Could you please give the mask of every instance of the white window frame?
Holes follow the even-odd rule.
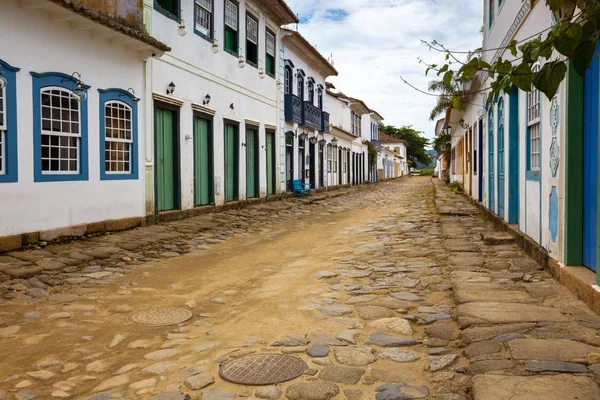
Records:
[[[541,165],[541,122],[540,114],[541,102],[541,98],[539,90],[532,86],[532,90],[527,93],[527,123],[529,146],[529,166],[528,170],[533,171],[540,171]],[[541,67],[539,63],[535,63],[532,69],[532,72],[539,72]]]
[[[252,14],[248,13],[246,13],[246,39],[257,46],[258,46],[259,28],[259,24],[258,19],[253,16]],[[251,25],[255,23],[255,29],[252,33]],[[252,37],[253,32],[254,34]]]
[[[266,30],[266,36],[265,45],[266,53],[271,56],[275,57],[275,36],[268,30]]]
[[[225,0],[225,12],[224,23],[229,27],[238,33],[239,13],[239,9],[238,5],[234,2],[230,0]]]
[[[195,0],[195,9],[196,7],[195,16],[195,29],[200,32],[209,37],[212,37],[212,30],[213,9],[214,5],[213,0]],[[198,23],[198,19],[201,15],[199,11],[205,13],[204,17],[207,17],[206,23],[208,24],[208,27],[202,25]],[[198,10],[199,7],[202,10]]]
[[[7,142],[6,138],[8,123],[7,103],[6,94],[6,86],[0,89],[0,94],[1,96],[0,101],[2,104],[2,117],[3,115],[2,123],[0,126],[0,175],[6,175],[6,142]]]
[[[338,155],[339,150],[338,149],[334,147],[333,150],[333,172],[336,173],[337,173]]]
[[[327,172],[330,173],[332,172],[332,150],[333,146],[330,144],[328,144],[327,147]]]
[[[42,137],[45,135],[52,137],[53,136],[72,138],[77,138],[77,156],[76,160],[77,164],[77,169],[73,171],[63,171],[43,170],[43,161],[41,173],[44,175],[77,175],[80,173],[81,163],[81,150],[82,128],[81,114],[82,112],[81,107],[81,103],[77,101],[78,106],[77,110],[78,114],[78,118],[77,122],[79,127],[79,134],[49,131],[43,130],[43,97],[44,93],[51,92],[55,90],[69,94],[71,98],[75,98],[74,93],[70,90],[60,86],[49,86],[47,87],[43,87],[40,91],[40,108],[39,112],[40,128],[40,133]],[[48,159],[50,163],[54,159],[50,157]],[[59,154],[58,162],[62,161]],[[51,123],[54,121],[51,115]],[[52,106],[50,109],[52,115]],[[74,121],[69,120],[72,124]],[[61,126],[62,124],[62,116],[61,118]],[[39,157],[42,157],[41,152]],[[59,144],[59,151],[61,148]],[[70,158],[67,160],[71,161]]]
[[[109,143],[125,143],[129,144],[129,162],[128,160],[129,168],[130,169],[122,171],[110,171],[106,166],[106,164],[112,161],[120,162],[117,160],[111,160],[105,159],[105,164],[104,169],[106,174],[117,175],[128,175],[132,173],[133,161],[133,108],[127,103],[117,100],[109,100],[104,103],[105,130],[104,133],[105,147],[103,151],[107,152],[106,145]],[[129,111],[130,117],[130,124],[129,133],[130,139],[122,139],[110,137],[107,134],[108,126],[107,128],[106,119],[108,118],[107,107],[113,104],[118,104],[124,107],[124,109]],[[113,152],[115,150],[108,150],[109,152]]]
[[[346,173],[347,171],[347,153],[348,152],[344,151],[342,153],[342,173]]]

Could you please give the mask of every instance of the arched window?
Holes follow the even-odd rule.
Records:
[[[80,166],[81,136],[81,115],[80,104],[72,91],[64,88],[51,86],[41,89],[41,170],[43,174],[49,173],[64,174],[79,174]]]
[[[323,89],[321,85],[319,85],[318,92],[318,107],[322,112],[323,108]]]
[[[292,81],[292,69],[288,66],[285,67],[284,86],[284,93],[287,94],[291,94],[292,89],[291,85]]]
[[[16,97],[17,93],[16,86],[16,74],[19,70],[0,60],[0,183],[7,182],[18,182],[18,164],[17,157],[18,153],[17,146],[17,104]]]
[[[312,104],[314,105],[314,83],[311,81],[309,81],[308,86],[308,101]]]
[[[298,74],[297,81],[297,94],[303,101],[304,99],[304,79],[302,75]]]
[[[137,98],[129,92],[121,89],[100,90],[101,122],[100,120],[101,176],[102,180],[138,179],[137,156]]]

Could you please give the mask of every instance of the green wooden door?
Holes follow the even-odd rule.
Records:
[[[157,211],[162,211],[175,209],[177,205],[176,190],[177,185],[175,147],[175,134],[174,130],[175,114],[173,111],[164,109],[156,108],[155,115],[156,133],[156,205]]]
[[[258,155],[257,147],[258,143],[258,135],[256,129],[252,128],[247,128],[246,133],[246,194],[247,198],[253,198],[258,197],[258,171],[259,169],[257,161]]]
[[[194,164],[195,186],[195,205],[207,205],[212,203],[212,188],[213,184],[212,177],[213,164],[212,155],[212,139],[210,131],[211,121],[203,118],[195,117],[194,120]]]
[[[238,148],[237,131],[238,127],[231,124],[225,124],[225,135],[224,139],[225,155],[225,202],[238,200],[238,155],[237,146]]]
[[[266,160],[267,182],[267,190],[268,194],[275,194],[275,169],[274,171],[275,163],[275,156],[274,152],[275,144],[275,137],[273,132],[267,132],[266,137]]]

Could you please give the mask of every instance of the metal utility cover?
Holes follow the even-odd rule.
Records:
[[[302,360],[298,358],[286,355],[276,354],[257,354],[246,356],[232,360],[221,365],[219,371],[219,375],[224,379],[230,382],[246,385],[269,385],[277,383],[284,382],[297,378],[307,369],[307,364]]]
[[[165,326],[178,324],[186,321],[192,318],[193,314],[188,310],[184,308],[170,307],[164,307],[160,308],[156,308],[143,310],[130,315],[129,320],[135,323],[150,326]]]

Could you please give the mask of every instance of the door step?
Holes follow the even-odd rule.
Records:
[[[501,233],[495,232],[493,233],[481,233],[481,237],[485,245],[497,245],[510,244],[515,243],[515,238],[511,235],[507,233]]]

